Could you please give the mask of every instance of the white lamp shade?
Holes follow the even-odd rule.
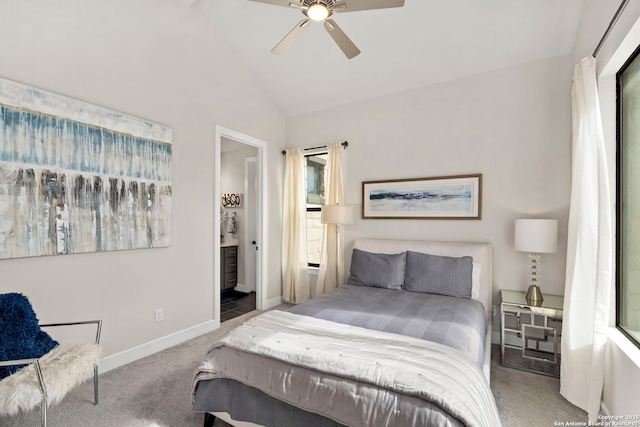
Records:
[[[543,219],[520,219],[515,221],[515,249],[519,251],[541,253],[552,253],[556,252],[557,246],[557,235],[558,225],[557,220]]]
[[[354,216],[354,207],[351,205],[324,205],[321,209],[321,222],[324,224],[353,224],[355,219]]]

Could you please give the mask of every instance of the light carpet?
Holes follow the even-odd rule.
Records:
[[[49,427],[197,427],[203,425],[203,414],[192,412],[190,398],[193,373],[206,354],[210,344],[240,323],[260,313],[255,311],[224,323],[215,331],[106,373],[100,376],[100,402],[97,407],[92,404],[92,382],[88,381],[71,392],[63,402],[49,409]],[[559,393],[559,379],[503,367],[499,363],[500,355],[498,346],[493,346],[491,377],[491,388],[496,399],[503,426],[518,427],[554,426],[554,422],[587,421],[586,413],[567,402]],[[11,417],[0,417],[0,427],[22,427],[39,426],[40,412],[34,412]],[[226,427],[227,423],[217,420],[215,426]],[[283,310],[287,306],[278,306]]]

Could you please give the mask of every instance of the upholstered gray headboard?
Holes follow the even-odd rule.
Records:
[[[453,257],[470,256],[473,258],[473,262],[481,265],[479,301],[483,304],[487,321],[491,323],[492,301],[492,248],[490,244],[486,243],[448,242],[437,242],[402,240],[364,239],[354,240],[353,247],[362,250],[369,252],[391,254],[399,253],[408,250],[434,255],[449,256]]]

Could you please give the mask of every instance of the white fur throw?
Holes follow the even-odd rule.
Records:
[[[102,351],[99,345],[90,343],[83,343],[79,344],[61,344],[39,359],[39,361],[47,391],[49,405],[57,403],[63,399],[67,392],[87,379],[93,372],[94,367],[99,363]],[[12,375],[0,381],[0,415],[14,415],[22,411],[31,410],[35,407],[39,407],[42,401],[42,397],[34,364],[25,367]]]

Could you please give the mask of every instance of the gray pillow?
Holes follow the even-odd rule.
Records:
[[[467,298],[471,298],[472,282],[473,258],[469,256],[459,258],[426,254],[407,250],[406,261],[406,268],[403,289],[407,291],[436,294]]]
[[[368,252],[357,249],[353,249],[350,271],[347,284],[354,285],[376,287],[389,289],[400,290],[404,281],[405,265],[405,253],[395,254],[381,254]]]

